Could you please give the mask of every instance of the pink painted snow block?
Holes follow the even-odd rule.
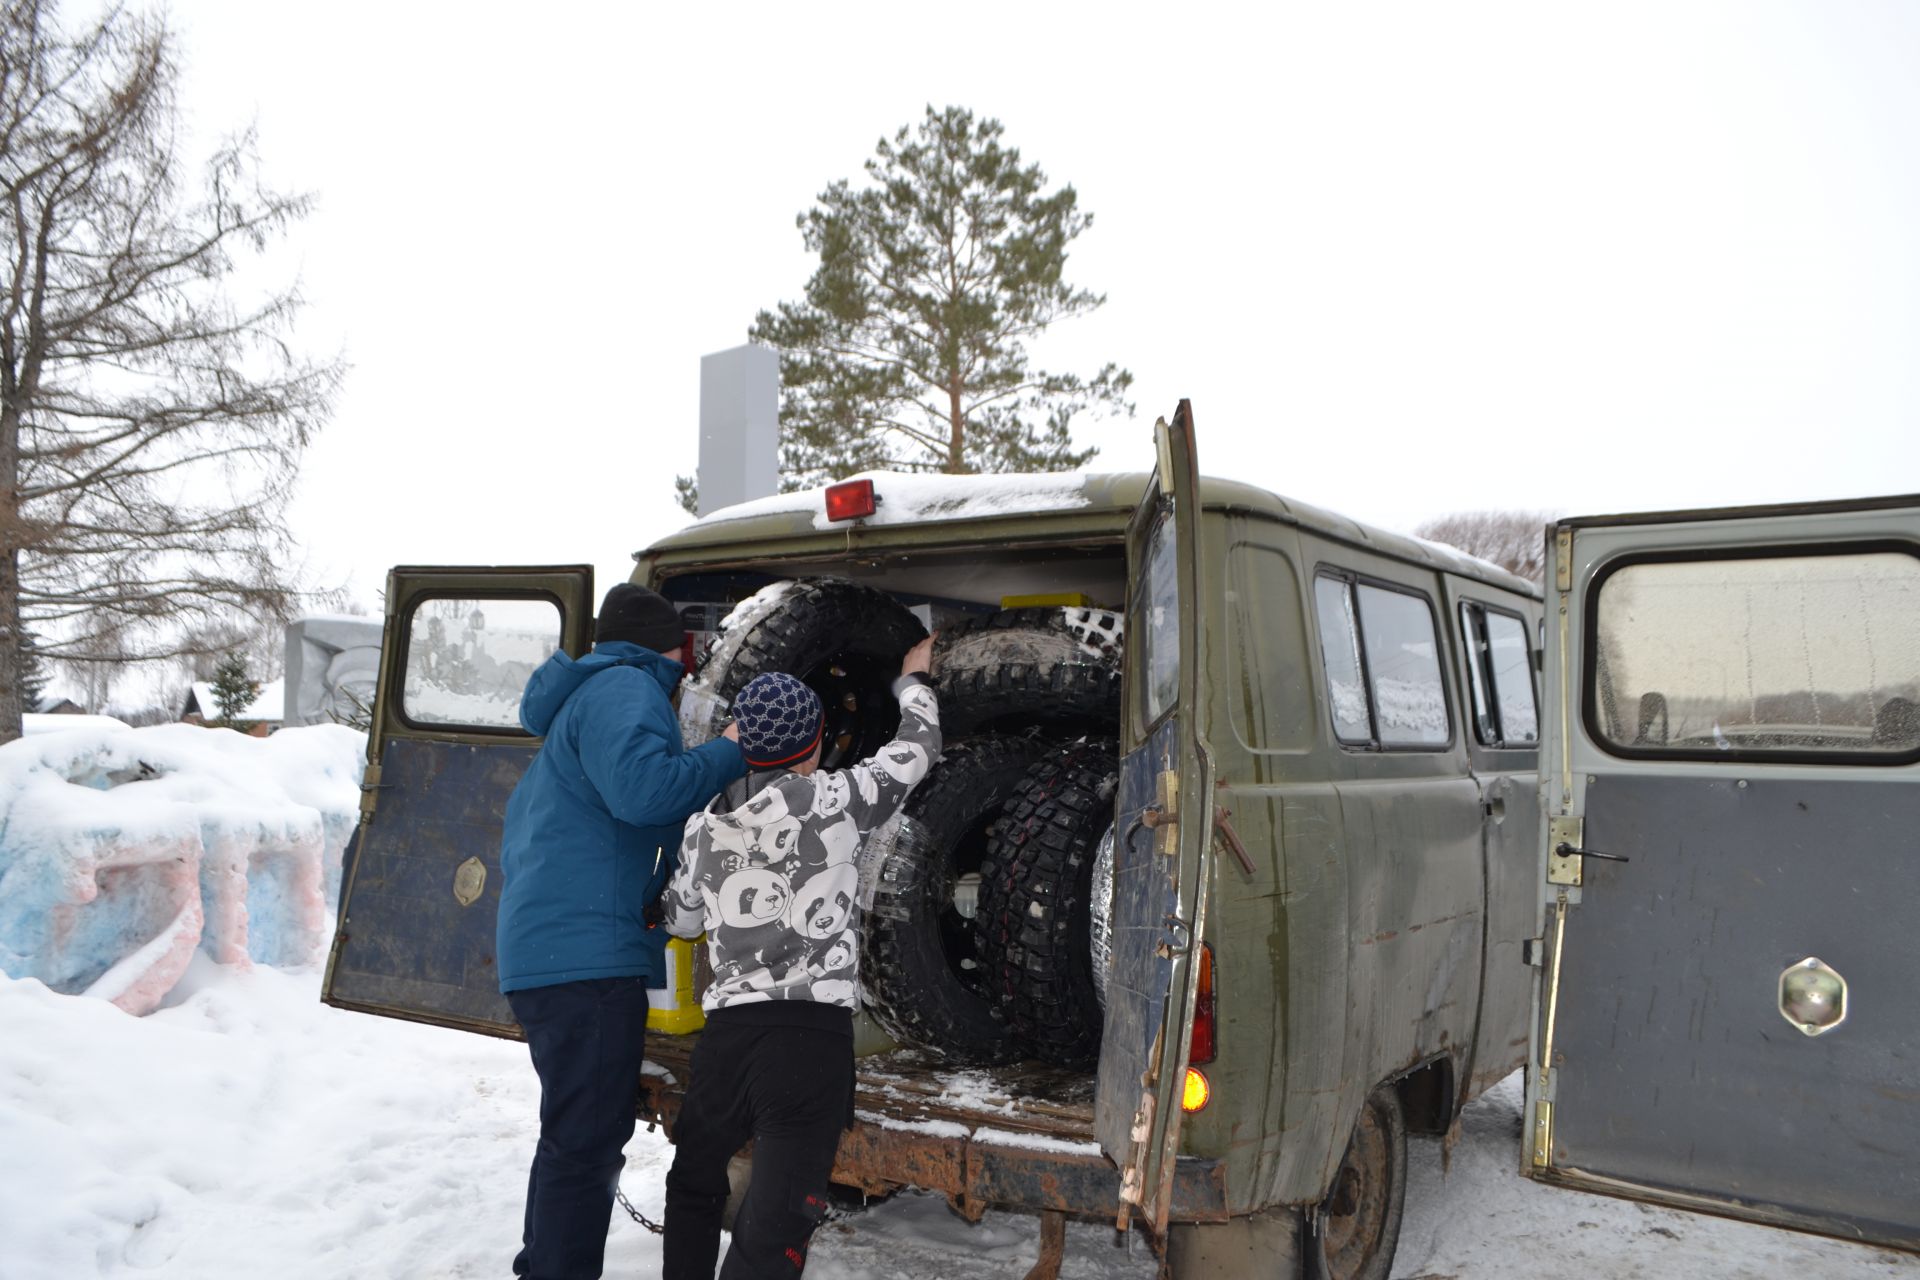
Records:
[[[55,988],[106,999],[131,1014],[142,1015],[157,1007],[185,971],[201,938],[203,922],[199,885],[200,846],[197,838],[181,836],[161,842],[108,842],[66,879],[67,899],[51,906],[47,954],[42,959],[42,968],[66,979],[48,983]],[[105,957],[115,957],[95,976]]]
[[[252,968],[248,950],[248,870],[257,840],[234,829],[203,828],[203,851],[199,876],[199,890],[205,922],[199,946],[215,961],[245,970]]]

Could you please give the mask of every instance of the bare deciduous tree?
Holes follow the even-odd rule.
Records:
[[[310,198],[263,187],[251,132],[220,145],[189,195],[179,152],[178,70],[165,21],[116,7],[73,33],[60,28],[52,0],[8,0],[0,6],[0,477],[0,742],[19,734],[21,650],[27,628],[39,633],[39,654],[73,663],[115,663],[183,655],[220,618],[284,617],[295,601],[285,567],[293,561],[284,513],[301,453],[327,415],[342,365],[301,357],[288,343],[300,297],[292,287],[240,302],[232,283],[242,253],[257,253],[310,210]]]
[[[1543,584],[1545,571],[1544,527],[1554,519],[1553,513],[1537,511],[1472,511],[1451,514],[1423,522],[1415,531],[1416,536],[1449,545],[1496,564],[1536,583]]]

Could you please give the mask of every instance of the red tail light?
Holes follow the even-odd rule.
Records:
[[[1193,1021],[1189,1059],[1192,1064],[1212,1063],[1216,1054],[1216,1006],[1212,955],[1210,946],[1203,944],[1198,952],[1199,974]]]
[[[877,502],[872,480],[853,480],[829,486],[824,493],[827,516],[830,521],[840,521],[873,516]]]

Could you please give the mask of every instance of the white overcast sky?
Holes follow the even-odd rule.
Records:
[[[1193,398],[1202,467],[1400,530],[1445,511],[1488,506],[1587,512],[1920,491],[1920,5],[1908,2],[1176,6],[1054,5],[523,5],[173,0],[190,116],[206,131],[257,121],[269,178],[321,199],[292,242],[308,298],[302,340],[353,365],[336,417],[311,450],[293,516],[314,574],[371,602],[392,563],[595,563],[603,587],[629,571],[628,553],[681,523],[671,480],[695,466],[699,356],[740,343],[757,309],[798,296],[811,267],[793,220],[832,179],[856,176],[879,137],[948,102],[1003,120],[1008,141],[1078,193],[1096,225],[1073,246],[1068,278],[1109,294],[1103,311],[1055,330],[1039,353],[1050,366],[1087,371],[1112,358],[1134,371],[1138,418],[1086,430],[1108,470],[1148,466],[1152,417]]]

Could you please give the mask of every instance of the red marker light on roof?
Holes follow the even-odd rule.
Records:
[[[829,486],[825,492],[825,503],[828,520],[836,522],[873,516],[876,509],[877,500],[872,479],[848,481]]]

